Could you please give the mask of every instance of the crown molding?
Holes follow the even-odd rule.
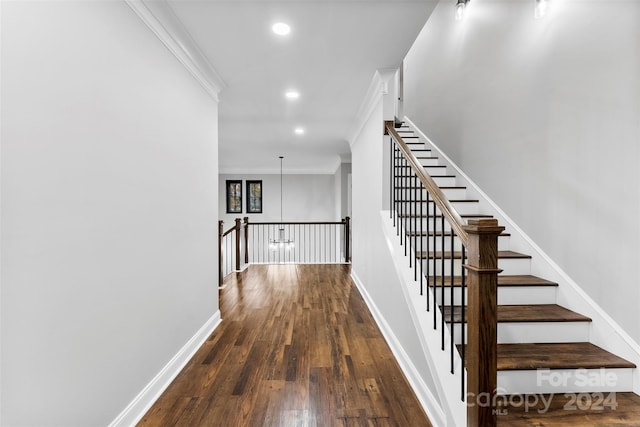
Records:
[[[165,0],[125,0],[126,3],[169,50],[185,67],[196,79],[217,103],[219,100],[218,93],[227,86],[223,80],[208,60],[169,5]]]
[[[355,117],[348,141],[351,147],[356,140],[370,116],[381,99],[383,95],[388,94],[388,85],[398,69],[386,68],[376,70],[366,94]]]

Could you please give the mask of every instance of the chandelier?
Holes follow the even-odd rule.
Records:
[[[280,162],[280,224],[278,230],[278,234],[277,239],[269,239],[269,246],[270,250],[275,251],[281,249],[290,250],[294,245],[294,241],[285,237],[285,230],[283,220],[283,156],[279,156]]]

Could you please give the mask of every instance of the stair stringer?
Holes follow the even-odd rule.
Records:
[[[404,248],[400,245],[396,230],[391,219],[388,211],[381,211],[381,221],[384,235],[406,302],[426,359],[429,364],[428,368],[438,387],[437,393],[440,397],[446,419],[446,426],[462,426],[467,425],[466,413],[467,413],[466,403],[461,400],[461,370],[462,362],[457,351],[454,351],[454,374],[450,373],[449,329],[445,328],[445,351],[441,350],[441,329],[433,330],[433,312],[426,312],[426,296],[419,296],[419,282],[415,281],[411,270],[407,264],[407,258],[404,254]],[[436,326],[441,324],[441,312],[436,309]],[[435,294],[431,294],[429,298],[435,298]]]
[[[439,157],[440,163],[456,171],[456,185],[467,186],[467,196],[472,198],[479,199],[484,213],[492,214],[498,220],[500,224],[505,226],[510,234],[510,249],[531,255],[531,274],[559,283],[556,296],[557,303],[569,309],[580,313],[592,319],[589,335],[589,341],[606,350],[630,361],[640,367],[640,345],[610,316],[558,265],[472,180],[427,136],[405,115],[404,120]],[[635,368],[633,372],[633,392],[640,395],[640,368]]]

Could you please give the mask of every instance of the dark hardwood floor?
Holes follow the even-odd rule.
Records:
[[[431,426],[349,276],[349,265],[253,265],[243,273],[230,276],[221,295],[222,323],[141,421],[138,426],[250,426],[255,427],[274,426],[379,426],[424,427]],[[605,401],[602,410],[597,410],[598,399],[586,402],[584,394],[579,402],[561,394],[554,396],[547,409],[542,398],[535,406],[518,405],[519,399],[506,399],[513,404],[501,408],[498,427],[527,427],[640,426],[640,397],[632,393],[616,393],[613,407]]]
[[[221,310],[223,322],[140,422],[139,426],[383,426],[419,427],[431,425],[395,360],[349,275],[349,265],[253,265],[243,273],[230,276],[221,292]]]

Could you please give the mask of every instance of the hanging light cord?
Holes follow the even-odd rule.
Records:
[[[283,156],[279,156],[280,160],[280,171],[281,201],[280,207],[281,215],[281,225],[283,222]]]

